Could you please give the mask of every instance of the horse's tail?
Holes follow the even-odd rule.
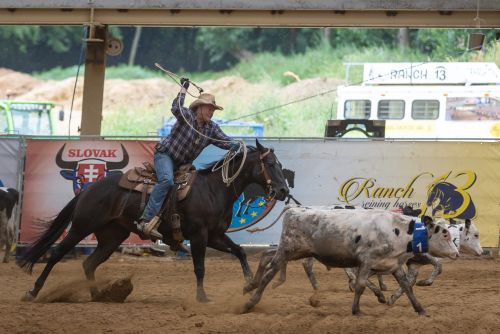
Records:
[[[27,272],[31,274],[34,265],[50,248],[60,237],[70,222],[75,208],[78,201],[78,194],[64,207],[56,217],[51,224],[39,238],[38,240],[33,243],[22,257],[17,261],[17,265]]]
[[[269,225],[263,228],[261,228],[247,229],[246,231],[250,233],[260,232],[268,229],[274,225],[288,209],[295,207],[297,207],[297,205],[292,205],[288,204],[290,205],[285,205],[284,209],[282,211],[276,219]]]

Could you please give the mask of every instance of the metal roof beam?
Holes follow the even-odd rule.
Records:
[[[432,11],[404,10],[235,10],[167,9],[102,9],[93,7],[94,11],[94,22],[105,25],[128,26],[132,25],[151,26],[251,26],[274,27],[420,27],[477,28],[477,23],[474,19],[477,15],[475,10],[461,11],[436,10]],[[83,25],[89,22],[91,9],[70,9],[0,8],[0,24],[9,25],[29,24],[34,25]],[[481,28],[500,28],[500,9],[495,11],[486,11],[480,12]]]
[[[395,0],[306,0],[217,0],[139,0],[135,1],[125,0],[1,0],[0,7],[11,8],[44,8],[48,9],[61,8],[69,8],[126,9],[191,9],[214,10],[397,10],[418,10],[422,11],[457,10],[476,11],[478,4],[481,11],[500,10],[500,2],[496,0],[483,0],[479,2],[472,0]]]

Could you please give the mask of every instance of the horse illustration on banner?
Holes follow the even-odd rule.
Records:
[[[448,179],[452,172],[450,172],[438,178],[429,186],[427,194],[427,199],[422,210],[423,214],[429,207],[432,211],[431,212],[432,216],[438,216],[447,219],[451,218],[466,219],[472,219],[476,217],[476,209],[473,201],[470,195],[466,190],[472,187],[476,181],[477,177],[473,171],[460,172],[455,175],[455,179],[467,175],[467,179],[465,183],[461,185],[457,185],[449,181]]]

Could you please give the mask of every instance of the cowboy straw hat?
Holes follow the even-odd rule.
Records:
[[[189,108],[193,110],[196,108],[201,105],[210,105],[214,107],[214,108],[218,110],[222,110],[224,109],[216,104],[214,95],[207,93],[201,93],[197,99],[190,104]]]

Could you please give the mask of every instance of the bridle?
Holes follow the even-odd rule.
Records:
[[[261,153],[259,157],[260,159],[260,165],[261,169],[260,174],[262,174],[266,182],[266,194],[265,198],[267,202],[273,200],[276,195],[272,188],[272,179],[269,172],[266,167],[264,163],[264,159],[271,153],[271,149],[267,149],[267,151],[263,153]]]

